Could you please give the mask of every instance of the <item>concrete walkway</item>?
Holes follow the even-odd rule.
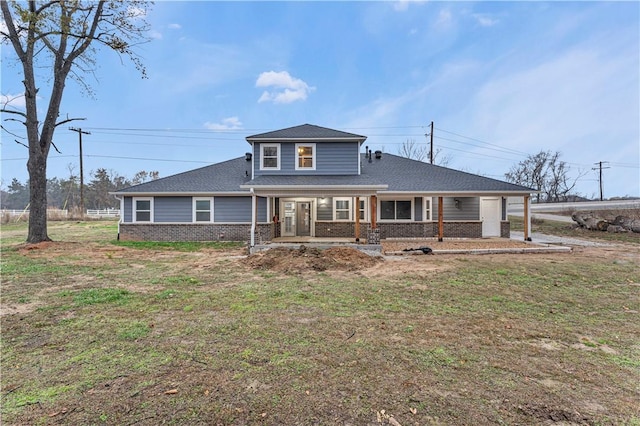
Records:
[[[595,247],[602,247],[611,246],[614,244],[603,242],[598,242],[568,237],[543,234],[534,232],[531,235],[532,242],[540,244],[576,246]],[[510,238],[515,240],[522,241],[524,238],[524,232],[511,231]]]

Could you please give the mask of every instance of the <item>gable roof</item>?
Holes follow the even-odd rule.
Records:
[[[305,141],[309,140],[320,141],[326,140],[352,142],[357,141],[361,143],[365,141],[367,137],[355,134],[327,128],[309,124],[304,124],[297,126],[268,132],[246,137],[247,142],[276,141],[297,141],[295,140]]]
[[[251,180],[251,161],[246,161],[245,156],[196,169],[133,186],[114,192],[116,194],[136,195],[161,193],[162,194],[174,194],[178,195],[222,193],[248,193],[249,189],[243,189],[239,186]]]

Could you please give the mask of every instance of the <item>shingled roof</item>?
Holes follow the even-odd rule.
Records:
[[[536,191],[530,188],[495,179],[485,177],[402,157],[391,154],[383,153],[380,159],[372,158],[370,163],[365,155],[361,153],[362,175],[381,181],[389,185],[386,192],[430,192],[463,193],[485,193],[490,192],[527,194]]]
[[[239,186],[251,180],[251,161],[246,161],[245,156],[170,176],[147,182],[120,190],[115,194],[165,194],[169,193],[174,194],[224,193],[232,192],[241,193],[248,193],[249,189],[241,189]]]
[[[320,142],[324,140],[350,142],[359,141],[362,143],[368,137],[360,135],[309,124],[305,124],[297,126],[279,130],[268,132],[246,137],[247,142],[286,140],[290,141],[297,140],[312,140]]]

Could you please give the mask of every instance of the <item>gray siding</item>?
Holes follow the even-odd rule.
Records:
[[[252,218],[251,207],[251,197],[233,197],[222,196],[214,198],[214,222],[227,223],[250,223]],[[267,222],[267,199],[259,196],[258,201],[257,222]]]
[[[457,221],[462,220],[479,220],[480,211],[479,198],[477,197],[445,197],[443,200],[443,205],[444,219]],[[434,198],[434,220],[436,220],[438,215],[437,198]],[[455,199],[459,200],[459,207],[455,208]]]
[[[124,204],[123,209],[124,207],[123,218],[123,222],[127,223],[131,223],[133,220],[132,206],[133,204],[132,197],[124,197]]]
[[[158,223],[188,223],[192,222],[192,197],[154,197],[154,215],[153,222]]]
[[[295,170],[296,155],[294,142],[280,143],[281,152],[280,155],[280,170],[260,170],[260,159],[261,151],[259,143],[254,144],[254,150],[253,154],[254,162],[254,176],[267,175],[358,175],[359,166],[359,144],[356,142],[351,143],[343,142],[316,142],[316,166],[315,170]]]
[[[325,199],[327,204],[321,205],[319,199],[317,203],[317,221],[333,221],[333,198],[329,197]]]

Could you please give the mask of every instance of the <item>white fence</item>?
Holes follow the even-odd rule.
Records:
[[[100,210],[96,209],[87,209],[86,216],[92,218],[116,218],[120,216],[120,209],[104,209]],[[17,210],[1,209],[0,214],[3,216],[7,215],[11,217],[15,217],[28,216],[30,211],[25,209],[26,210]],[[69,210],[53,209],[47,209],[48,216],[57,217],[69,217]]]
[[[110,217],[114,218],[116,217],[120,217],[120,210],[118,209],[105,209],[101,210],[89,209],[86,211],[86,215],[90,217]]]

